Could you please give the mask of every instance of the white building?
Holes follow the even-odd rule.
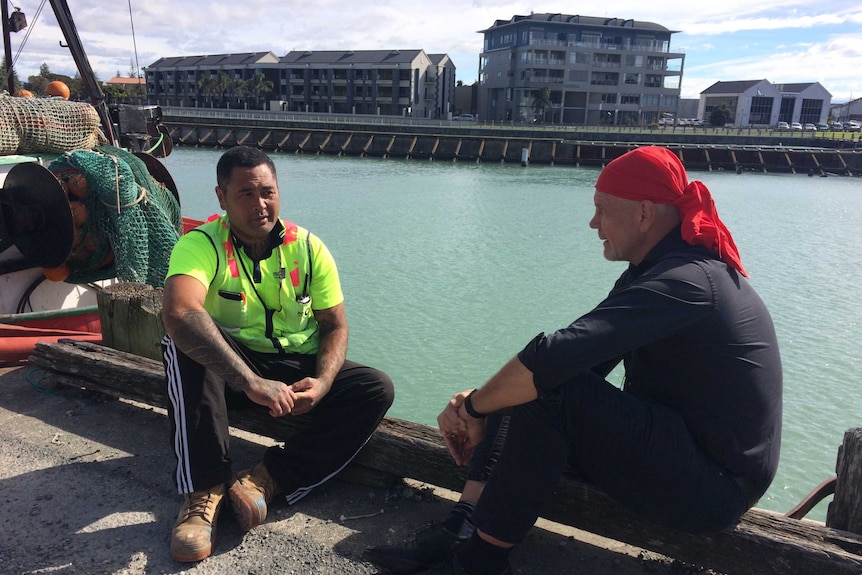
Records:
[[[723,104],[728,108],[731,114],[731,124],[738,126],[755,126],[774,125],[781,121],[805,123],[825,123],[830,114],[831,94],[817,82],[808,83],[774,84],[765,79],[761,80],[717,82],[701,93],[697,117],[708,119],[713,109]]]

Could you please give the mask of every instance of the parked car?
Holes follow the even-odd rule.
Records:
[[[860,122],[854,120],[850,120],[844,123],[844,130],[846,131],[859,132],[862,128],[860,126]]]
[[[831,123],[830,129],[833,131],[842,131],[844,130],[844,126],[842,122],[836,122],[838,121]]]
[[[779,121],[776,127],[779,130],[788,130],[790,129],[790,125],[786,122],[781,121],[780,123]]]
[[[830,128],[828,124],[826,123],[817,123],[815,128],[819,131],[828,131]]]
[[[461,115],[457,115],[452,118],[455,121],[475,121],[475,116],[471,114],[459,114]]]
[[[803,128],[804,131],[817,131],[817,127],[815,124],[811,123],[806,123]]]
[[[801,123],[797,122],[793,122],[792,124],[791,122],[790,129],[793,130],[797,130],[802,131],[803,127]]]

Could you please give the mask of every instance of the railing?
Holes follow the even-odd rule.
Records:
[[[302,112],[256,111],[177,107],[162,106],[163,116],[202,121],[224,119],[282,122],[298,122],[352,125],[409,126],[461,128],[481,127],[485,131],[497,129],[522,129],[526,131],[567,132],[580,132],[648,134],[699,134],[725,136],[751,136],[778,137],[789,142],[788,146],[794,146],[793,140],[827,139],[852,142],[861,147],[860,140],[862,135],[858,132],[817,131],[782,131],[769,127],[719,127],[683,126],[665,126],[652,129],[647,126],[610,125],[535,124],[526,122],[504,121],[481,121],[469,122],[385,115],[306,113]],[[597,107],[591,107],[589,111],[597,111]]]

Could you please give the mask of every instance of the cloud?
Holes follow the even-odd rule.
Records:
[[[126,76],[131,62],[144,67],[165,56],[271,51],[280,56],[294,49],[330,50],[347,49],[423,49],[430,53],[448,53],[457,66],[457,77],[471,84],[476,78],[483,37],[477,31],[488,28],[497,20],[530,13],[559,12],[559,1],[528,4],[503,0],[371,0],[360,4],[342,0],[319,0],[312,5],[298,0],[229,2],[225,0],[138,0],[107,2],[100,0],[74,0],[73,13],[85,49],[98,76],[105,81],[118,71]],[[857,31],[862,23],[862,8],[856,0],[822,0],[815,4],[807,0],[731,0],[701,4],[694,11],[689,0],[645,3],[641,0],[619,0],[610,5],[606,1],[588,0],[570,8],[583,15],[632,18],[657,23],[682,33],[673,36],[672,49],[686,53],[683,83],[684,97],[694,97],[713,82],[766,77],[773,81],[820,81],[836,98],[861,91],[852,71],[862,70],[862,38]],[[35,11],[27,15],[33,29],[16,67],[21,78],[38,73],[40,63],[47,63],[52,71],[72,75],[75,70],[50,10],[44,10],[37,20]],[[13,52],[23,39],[22,32],[13,36]]]

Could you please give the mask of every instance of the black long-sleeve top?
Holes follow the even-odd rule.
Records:
[[[621,359],[625,363],[624,392],[639,394],[671,407],[682,415],[696,441],[712,459],[732,473],[744,477],[765,490],[774,476],[778,464],[782,411],[782,367],[773,323],[767,309],[748,281],[704,248],[692,246],[682,240],[678,228],[661,240],[639,265],[629,265],[605,300],[572,324],[549,335],[540,334],[519,353],[519,359],[533,374],[534,383],[540,396],[561,385],[583,370],[592,370],[606,376]]]

